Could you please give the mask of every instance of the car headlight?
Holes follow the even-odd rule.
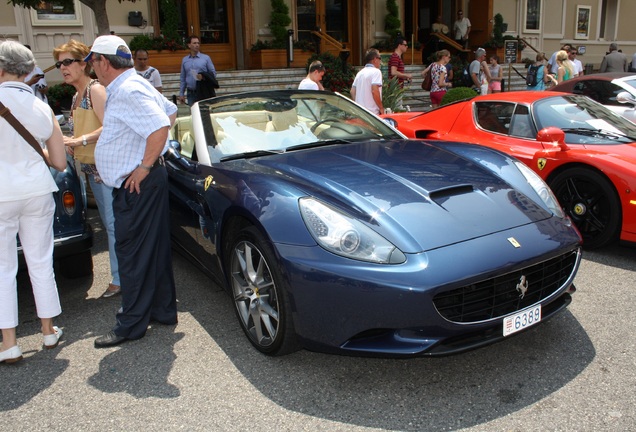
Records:
[[[555,216],[562,218],[566,217],[556,198],[551,190],[541,177],[521,162],[515,161],[516,166],[526,179],[528,183],[536,192],[541,199]]]
[[[318,244],[329,251],[342,256],[357,260],[387,264],[397,264],[405,262],[406,257],[399,249],[380,235],[359,221],[312,198],[300,198],[299,205],[302,217],[309,231]]]

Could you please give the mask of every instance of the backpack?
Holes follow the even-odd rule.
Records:
[[[527,86],[536,86],[538,82],[537,81],[537,76],[540,66],[532,65],[530,65],[527,72],[526,81]]]
[[[462,84],[466,87],[474,87],[474,83],[471,76],[470,71],[470,63],[468,63],[463,70],[462,75]]]

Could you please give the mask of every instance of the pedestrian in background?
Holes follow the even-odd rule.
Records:
[[[148,61],[149,59],[147,50],[142,49],[137,49],[134,54],[134,66],[137,74],[146,79],[162,94],[162,82],[161,77],[159,71],[155,68],[148,65]]]
[[[103,183],[95,162],[95,146],[102,131],[102,127],[106,101],[106,92],[104,87],[96,80],[91,77],[91,68],[84,60],[90,51],[87,45],[72,39],[68,43],[62,44],[54,49],[53,56],[56,61],[55,66],[60,71],[65,83],[73,86],[76,91],[72,100],[70,116],[68,120],[71,136],[64,136],[64,142],[69,152],[80,164],[80,168],[87,178],[96,201],[99,214],[103,225],[107,232],[111,278],[107,288],[101,296],[107,298],[119,294],[121,290],[117,259],[115,249],[114,216],[112,206],[112,196],[113,188]]]
[[[391,55],[388,62],[388,80],[395,78],[399,81],[400,87],[404,87],[404,82],[412,80],[412,74],[405,73],[405,66],[402,58],[403,54],[407,51],[408,45],[405,39],[401,37],[397,37],[394,46],[394,51]]]
[[[198,36],[192,35],[188,39],[188,46],[190,50],[190,54],[186,56],[182,59],[180,74],[180,88],[178,100],[182,103],[186,100],[187,94],[187,105],[191,106],[196,100],[196,92],[197,82],[203,79],[203,72],[210,73],[216,80],[216,71],[211,59],[209,56],[200,52],[200,41]]]
[[[582,76],[584,75],[584,71],[583,66],[581,61],[576,58],[578,54],[578,50],[576,47],[572,47],[568,52],[568,59],[573,63],[575,76]]]
[[[116,36],[98,36],[85,60],[90,63],[101,83],[105,85],[108,96],[102,131],[95,152],[97,166],[104,182],[113,189],[113,207],[115,218],[116,247],[122,291],[122,306],[116,317],[117,322],[114,329],[94,341],[96,348],[108,347],[143,337],[151,320],[169,326],[177,323],[176,294],[172,265],[169,218],[167,173],[161,156],[168,149],[168,130],[176,118],[177,107],[160,94],[148,81],[137,75],[133,68],[132,54],[124,41]]]
[[[450,60],[450,52],[444,49],[437,52],[436,55],[436,62],[431,67],[431,89],[430,94],[431,104],[433,108],[437,108],[440,104],[442,99],[448,88],[452,87],[452,83],[446,80],[447,70],[446,65]]]
[[[48,104],[48,99],[47,95],[48,91],[48,85],[43,70],[36,64],[32,72],[27,75],[25,79],[25,83],[31,87],[34,95],[41,99],[44,103]],[[26,44],[23,45],[28,49],[31,50],[30,46]]]
[[[534,65],[537,69],[536,78],[536,85],[532,86],[528,86],[527,89],[533,91],[542,91],[546,89],[546,84],[551,82],[552,75],[548,73],[548,67],[546,64],[546,59],[544,53],[538,53],[536,56]]]
[[[469,36],[471,29],[471,24],[470,20],[466,17],[465,18],[463,12],[460,8],[457,13],[457,19],[454,23],[453,29],[455,36],[455,41],[459,44],[464,48],[468,48],[468,42]]]
[[[574,77],[574,66],[572,62],[568,58],[568,52],[563,50],[562,50],[557,53],[556,60],[558,66],[557,71],[556,82],[559,83],[566,81]]]
[[[489,93],[497,93],[502,91],[503,69],[499,63],[499,57],[496,55],[492,55],[489,60],[489,72],[491,78],[489,84]]]
[[[628,72],[628,61],[626,55],[619,51],[617,43],[611,43],[609,47],[609,53],[605,55],[602,61],[600,68],[600,73],[607,72]]]
[[[472,88],[480,94],[487,94],[488,90],[488,84],[490,80],[489,69],[485,60],[486,58],[486,51],[482,48],[478,48],[475,52],[475,60],[473,60],[469,66],[469,71],[473,84]]]
[[[324,76],[325,72],[324,66],[321,61],[318,60],[311,63],[308,69],[308,73],[306,77],[299,83],[298,89],[305,90],[325,90],[321,82]]]
[[[380,69],[381,65],[381,57],[377,49],[371,48],[365,54],[365,67],[360,70],[356,75],[351,90],[351,96],[353,100],[375,114],[379,114],[384,113],[382,98],[382,73]]]
[[[571,44],[567,43],[562,46],[560,50],[555,51],[550,58],[548,62],[548,69],[549,73],[556,76],[558,68],[556,57],[559,51],[563,50],[564,51],[568,52],[571,50],[572,46]]]
[[[59,191],[46,163],[59,171],[65,170],[67,166],[62,133],[50,107],[34,95],[31,89],[24,81],[35,65],[35,60],[30,50],[16,41],[2,41],[0,45],[0,100],[11,113],[44,148],[43,152],[47,162],[17,131],[8,121],[0,120],[0,147],[2,154],[0,161],[0,247],[0,327],[2,334],[2,347],[0,351],[0,362],[12,363],[22,359],[22,352],[16,341],[16,328],[18,324],[18,298],[16,277],[18,269],[18,259],[16,237],[18,234],[27,265],[38,315],[40,319],[44,348],[55,348],[63,332],[53,324],[53,318],[62,313],[53,268],[53,223],[55,204],[52,192]]]

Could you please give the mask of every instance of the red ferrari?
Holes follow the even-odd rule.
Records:
[[[408,137],[470,142],[497,149],[518,158],[534,170],[549,184],[562,206],[582,234],[584,247],[589,249],[601,247],[617,240],[636,243],[636,125],[585,96],[554,92],[521,91],[486,95],[446,105],[426,113],[407,112],[382,116]]]

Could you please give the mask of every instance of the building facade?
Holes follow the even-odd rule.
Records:
[[[611,42],[616,42],[629,58],[636,50],[636,29],[630,21],[636,12],[636,2],[624,0],[397,0],[403,35],[416,45],[429,43],[432,24],[440,14],[450,30],[459,9],[471,20],[470,47],[473,51],[491,38],[494,14],[501,13],[507,28],[504,34],[523,37],[531,45],[548,56],[566,42],[576,44],[582,53],[580,60],[598,67]],[[176,6],[179,35],[198,34],[202,42],[202,51],[210,54],[219,70],[251,68],[250,47],[259,40],[272,40],[269,28],[271,6],[269,0],[153,0],[135,2],[106,0],[106,9],[111,31],[128,40],[139,34],[159,35],[165,23],[166,1]],[[336,53],[342,47],[350,53],[349,61],[356,65],[361,64],[366,48],[389,37],[384,31],[387,12],[386,0],[284,0],[289,9],[294,39],[320,40],[320,49]],[[78,0],[74,0],[72,8],[52,0],[35,10],[0,3],[0,33],[6,38],[14,39],[31,46],[40,66],[44,69],[53,64],[52,52],[54,47],[73,38],[90,45],[99,32],[93,11]],[[521,58],[534,58],[535,52],[526,47]],[[47,72],[47,79],[52,82],[61,81],[55,72]],[[408,61],[421,62],[421,57],[413,56]],[[181,57],[184,52],[176,52],[174,56]]]

